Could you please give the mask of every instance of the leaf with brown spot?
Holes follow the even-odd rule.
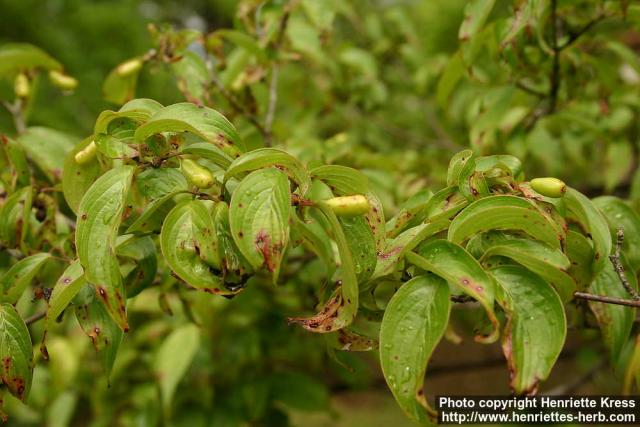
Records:
[[[115,250],[117,235],[134,171],[134,166],[121,166],[110,170],[99,178],[88,190],[80,203],[76,234],[76,248],[79,260],[84,268],[86,281],[96,286],[99,296],[104,304],[106,309],[121,328],[126,331],[128,327],[126,312],[124,287]]]
[[[0,379],[6,388],[14,396],[21,400],[25,401],[31,387],[33,370],[33,354],[31,338],[28,330],[24,322],[16,310],[11,304],[3,303],[0,308]]]
[[[435,348],[443,336],[449,320],[450,308],[450,293],[447,282],[431,274],[415,277],[401,286],[391,299],[385,311],[380,330],[380,363],[386,381],[400,407],[411,419],[422,425],[434,423],[435,411],[429,407],[424,396],[424,380],[428,362]]]
[[[539,381],[546,379],[550,373],[563,347],[567,329],[564,307],[558,295],[551,286],[535,274],[519,266],[504,266],[491,270],[491,275],[496,279],[498,286],[496,299],[505,311],[508,319],[503,334],[503,351],[509,366],[511,387],[518,394],[535,394]]]
[[[327,335],[327,343],[333,348],[340,351],[361,352],[371,351],[377,349],[378,349],[378,341],[374,339],[357,333],[347,328],[346,328]]]
[[[74,305],[76,318],[81,328],[91,341],[93,347],[100,358],[107,377],[110,375],[124,333],[114,321],[105,308],[96,291],[92,285],[87,284],[79,291],[74,300]]]
[[[533,238],[544,242],[555,248],[560,248],[565,237],[563,229],[540,211],[538,207],[528,200],[524,198],[514,196],[499,195],[482,198],[474,202],[467,207],[454,218],[448,232],[448,240],[459,245],[477,233],[493,230],[515,230],[523,232],[529,235]]]
[[[612,247],[612,239],[607,222],[603,215],[587,197],[573,188],[568,188],[563,199],[566,205],[567,210],[571,213],[576,221],[591,238],[593,242],[594,252],[594,256],[592,266],[594,275],[598,273],[604,269],[605,265],[609,264],[609,257]]]
[[[32,204],[33,190],[31,186],[27,186],[17,191],[7,198],[4,203],[0,208],[0,240],[6,247],[14,248],[21,245],[29,231],[29,221]]]
[[[475,258],[461,247],[445,240],[435,240],[426,243],[417,248],[416,252],[407,252],[406,257],[407,261],[426,271],[430,271],[443,278],[452,286],[460,289],[465,293],[480,302],[493,326],[493,331],[487,336],[476,335],[475,339],[480,342],[487,343],[495,342],[499,337],[500,326],[494,310],[495,282],[485,271]]]
[[[50,253],[40,253],[22,259],[16,263],[0,277],[0,289],[2,293],[0,299],[3,302],[8,302],[14,304],[18,301],[24,292],[44,265],[47,260],[51,258]]]
[[[142,142],[152,135],[165,132],[188,132],[202,139],[219,147],[228,155],[235,159],[237,154],[246,151],[245,145],[235,127],[222,114],[215,110],[207,107],[200,107],[188,101],[167,106],[159,110],[144,124],[135,131],[135,138],[138,142]]]
[[[310,177],[305,167],[299,160],[283,150],[272,148],[260,148],[246,153],[235,159],[231,165],[229,165],[224,177],[225,181],[243,174],[259,169],[274,166],[282,170],[300,187],[303,195],[310,182]]]
[[[224,288],[220,273],[222,267],[220,249],[216,229],[210,209],[212,202],[199,200],[185,200],[176,205],[167,216],[163,224],[160,236],[160,245],[164,259],[177,276],[193,288],[220,295],[231,295],[236,293]]]
[[[229,221],[232,234],[238,248],[254,269],[258,270],[264,267],[272,274],[275,282],[277,279],[284,253],[289,241],[289,220],[291,208],[291,196],[289,188],[289,181],[285,173],[275,168],[268,168],[255,171],[243,179],[233,192],[229,208]]]
[[[324,305],[322,310],[314,316],[308,318],[300,317],[289,318],[290,322],[297,323],[309,331],[321,333],[326,333],[339,330],[352,323],[358,311],[359,299],[359,289],[352,254],[341,225],[334,212],[328,207],[319,206],[330,225],[330,230],[337,245],[340,258],[340,267],[336,274],[340,278],[339,285],[330,298]]]

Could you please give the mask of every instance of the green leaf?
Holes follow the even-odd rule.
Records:
[[[19,399],[24,401],[28,395],[31,387],[33,370],[33,354],[31,338],[28,330],[24,322],[14,307],[8,303],[4,303],[0,305],[0,356],[3,366],[0,370],[0,379],[11,394]]]
[[[185,95],[186,99],[191,102],[195,102],[203,100],[205,96],[209,79],[209,73],[203,58],[193,51],[188,50],[183,53],[182,58],[176,62],[171,63],[172,70],[176,78],[179,90]]]
[[[125,104],[116,112],[108,110],[101,112],[96,121],[94,127],[94,134],[99,134],[108,133],[112,122],[119,119],[128,119],[138,124],[146,122],[154,114],[164,106],[153,99],[139,98],[130,101]]]
[[[15,304],[27,288],[43,266],[46,261],[52,257],[47,253],[39,253],[22,259],[16,263],[0,277],[0,286],[2,290],[1,302],[7,302]]]
[[[156,113],[143,125],[138,128],[135,133],[135,138],[138,142],[142,142],[149,137],[156,134],[166,132],[189,132],[220,148],[231,157],[235,157],[240,153],[246,151],[244,143],[234,126],[221,114],[217,111],[207,107],[200,107],[191,103],[178,103],[163,108]]]
[[[289,187],[289,181],[286,175],[276,168],[268,168],[255,171],[243,179],[233,192],[230,204],[229,212],[231,231],[234,239],[238,247],[255,270],[265,266],[273,275],[275,281],[277,279],[282,259],[289,240],[289,220],[291,208],[291,197]]]
[[[210,160],[222,168],[226,170],[233,161],[233,159],[223,151],[215,145],[208,143],[204,143],[200,142],[187,145],[181,147],[181,153],[194,155],[205,159]]]
[[[526,199],[518,197],[498,195],[484,198],[474,202],[456,216],[452,222],[448,234],[448,240],[458,244],[478,233],[493,230],[518,230],[546,243],[555,248],[560,248],[564,235],[562,228],[555,224],[534,205]]]
[[[32,187],[28,186],[21,189],[9,196],[0,208],[0,238],[3,244],[13,248],[22,244],[29,230],[31,208],[32,206]]]
[[[101,168],[96,156],[87,162],[82,164],[78,164],[75,159],[75,155],[93,142],[93,138],[89,137],[81,142],[69,152],[64,162],[62,180],[62,186],[65,199],[72,211],[77,214],[79,209],[80,203],[85,193],[93,183],[101,174]]]
[[[393,238],[406,229],[406,225],[421,211],[425,209],[429,201],[433,196],[433,192],[427,189],[422,189],[408,199],[401,205],[397,214],[387,221],[385,228],[387,237]]]
[[[622,249],[626,256],[629,263],[636,272],[640,269],[640,215],[622,200],[616,197],[610,196],[602,196],[592,200],[593,203],[605,217],[609,226],[611,236],[615,241],[618,228],[622,228],[624,235],[624,239]]]
[[[499,323],[494,311],[494,306],[495,285],[493,279],[488,275],[475,258],[459,246],[445,240],[435,240],[419,246],[416,252],[407,252],[406,257],[407,261],[426,271],[430,271],[443,278],[452,286],[458,288],[478,301],[484,308],[493,326],[493,330],[488,336],[476,336],[477,341],[485,343],[495,342],[499,336]]]
[[[244,49],[249,53],[256,57],[260,61],[265,63],[268,59],[265,50],[258,45],[258,41],[246,33],[234,30],[223,29],[215,31],[214,35],[219,35],[234,44]]]
[[[17,142],[21,145],[24,150],[51,182],[61,180],[66,156],[76,145],[76,139],[66,134],[49,128],[41,127],[30,127],[22,134],[17,138]]]
[[[274,166],[283,171],[305,191],[309,183],[310,179],[305,167],[300,161],[288,153],[284,151],[272,148],[263,148],[248,152],[235,159],[228,168],[225,174],[225,181],[244,173],[271,166]]]
[[[95,286],[98,296],[104,304],[107,311],[124,331],[128,330],[128,325],[126,313],[124,287],[115,250],[116,240],[133,174],[135,169],[131,166],[120,166],[107,172],[95,181],[83,197],[79,207],[76,234],[76,248],[79,260],[84,268],[87,281]]]
[[[130,225],[126,231],[127,234],[134,233],[142,234],[156,232],[160,230],[167,214],[171,211],[176,204],[176,196],[187,197],[184,193],[186,191],[177,191],[166,194],[150,202],[140,216]]]
[[[68,266],[57,281],[50,296],[47,309],[45,330],[49,330],[52,324],[63,312],[69,304],[83,287],[86,283],[84,276],[84,271],[80,262],[77,259]]]
[[[475,159],[476,167],[476,171],[483,172],[487,172],[495,168],[507,170],[512,177],[517,180],[524,180],[524,174],[521,161],[517,157],[509,155],[493,155],[489,156],[478,157]]]
[[[620,305],[588,301],[589,306],[596,318],[601,331],[603,340],[609,352],[612,362],[616,363],[625,344],[630,336],[633,324],[635,320],[636,312],[635,308]],[[621,282],[611,263],[607,262],[602,270],[595,278],[587,290],[592,293],[597,295],[627,299],[630,297]],[[635,275],[626,267],[625,274],[632,288],[638,290],[638,284]]]
[[[0,76],[11,74],[36,68],[43,68],[47,70],[62,70],[62,65],[49,55],[39,48],[30,44],[22,43],[5,43],[0,48]]]
[[[380,330],[380,362],[385,379],[397,402],[408,417],[422,425],[436,422],[433,418],[435,414],[426,401],[424,390],[424,380],[427,364],[433,352],[443,335],[448,324],[450,309],[450,294],[448,285],[440,278],[430,275],[414,277],[402,286],[391,299],[385,310]]]
[[[458,35],[459,40],[464,41],[468,40],[478,33],[483,26],[492,10],[495,2],[495,0],[471,0],[466,5],[464,12],[464,18],[460,27]]]
[[[589,286],[593,278],[592,264],[594,251],[589,239],[581,234],[572,230],[568,230],[565,246],[565,251],[572,264],[568,271],[578,285],[578,289],[582,290]]]
[[[516,238],[505,238],[495,242],[486,249],[480,261],[484,265],[488,264],[491,257],[498,256],[510,258],[538,275],[554,287],[564,303],[573,299],[573,294],[576,290],[576,284],[570,275],[566,272],[571,265],[570,261],[560,249],[553,248],[544,243],[528,239]]]
[[[324,333],[333,332],[341,329],[352,323],[358,311],[359,299],[359,292],[354,263],[350,249],[341,225],[335,213],[328,207],[319,204],[319,208],[328,221],[330,230],[337,245],[340,258],[339,286],[333,293],[319,313],[309,318],[289,318],[290,322],[298,323],[304,328],[313,332]]]
[[[414,221],[410,222],[411,225],[416,225],[415,221],[423,222],[426,218],[430,221],[436,221],[444,218],[447,219],[451,218],[470,203],[462,194],[456,186],[451,186],[443,189],[439,191],[430,199],[422,213],[417,215]]]
[[[324,165],[311,170],[310,174],[313,179],[317,179],[327,184],[334,194],[338,196],[360,194],[364,194],[368,192],[368,179],[362,172],[348,167],[336,165]]]
[[[156,276],[157,270],[157,255],[156,246],[153,239],[149,236],[136,237],[132,235],[121,236],[116,245],[116,252],[117,256],[127,258],[133,261],[134,267],[125,275],[125,283],[127,298],[131,298],[152,284]]]
[[[164,340],[154,358],[153,368],[160,384],[162,402],[165,412],[169,410],[176,388],[186,373],[200,345],[200,332],[197,326],[189,324],[180,327],[175,330]]]
[[[115,104],[121,105],[135,97],[135,90],[138,78],[139,71],[123,76],[118,72],[118,67],[116,67],[108,74],[104,82],[103,81],[102,91],[104,99]]]
[[[99,356],[107,377],[109,377],[115,361],[119,347],[123,337],[123,333],[120,326],[114,322],[112,316],[107,310],[104,303],[100,300],[99,295],[93,285],[88,284],[81,288],[75,300],[75,315],[81,328],[90,339],[95,350]]]
[[[343,217],[339,219],[353,258],[356,275],[359,282],[364,282],[372,275],[376,267],[376,253],[377,255],[376,242],[372,230],[363,216],[349,218]]]
[[[235,293],[222,286],[222,280],[218,276],[221,266],[216,229],[207,202],[189,199],[181,202],[173,208],[164,221],[160,237],[160,242],[162,253],[168,265],[177,275],[181,279],[193,288],[216,294],[227,295]]]
[[[378,254],[378,259],[373,277],[375,279],[393,273],[397,265],[398,261],[404,257],[406,253],[412,250],[424,240],[446,230],[451,222],[447,219],[440,219],[435,221],[422,224],[412,228],[408,229],[392,240],[388,241],[384,250]]]
[[[449,164],[447,175],[447,186],[454,186],[458,185],[460,180],[469,176],[475,168],[475,164],[474,155],[472,150],[463,150],[452,157]]]
[[[497,294],[497,300],[506,312],[507,320],[503,336],[502,347],[509,366],[512,389],[518,394],[535,394],[539,382],[548,377],[563,347],[567,328],[563,305],[556,292],[538,276],[519,266],[504,266],[491,270],[491,273],[498,283],[500,290]]]
[[[9,192],[14,191],[20,187],[29,185],[31,181],[31,172],[28,164],[26,155],[22,147],[15,141],[0,134],[0,147],[2,147],[4,156],[8,163],[8,170],[0,171],[0,176],[6,188]]]
[[[592,239],[594,248],[593,269],[594,274],[599,273],[605,266],[609,262],[608,257],[610,254],[612,246],[612,240],[606,220],[600,212],[588,198],[576,190],[569,187],[563,199],[566,205],[567,210],[573,214],[582,228]]]
[[[184,175],[176,168],[152,168],[148,169],[136,176],[136,187],[140,194],[152,200],[162,198],[169,194],[175,194],[189,190],[189,185]]]
[[[242,289],[247,279],[247,274],[253,271],[251,267],[236,245],[231,232],[229,213],[229,208],[226,202],[220,202],[216,204],[214,212],[214,221],[220,250],[222,271],[225,287],[235,291]]]

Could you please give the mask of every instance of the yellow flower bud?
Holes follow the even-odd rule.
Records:
[[[48,75],[50,80],[52,84],[61,89],[66,90],[71,90],[75,89],[78,85],[78,81],[74,78],[56,70],[50,70]]]
[[[116,73],[121,77],[126,77],[138,72],[142,68],[143,64],[142,60],[138,58],[135,58],[124,62],[117,66]]]
[[[332,209],[335,214],[339,216],[351,217],[366,214],[370,209],[370,205],[368,199],[362,195],[354,195],[348,196],[336,197],[323,201],[325,205]]]
[[[17,97],[22,98],[27,98],[30,93],[30,85],[28,77],[25,74],[21,73],[16,76],[14,83],[14,90]]]
[[[208,188],[212,186],[214,182],[213,176],[209,170],[203,167],[193,160],[189,159],[182,159],[181,166],[182,172],[189,181],[197,187],[203,189]]]
[[[89,162],[96,156],[97,148],[95,141],[91,141],[86,147],[75,154],[74,158],[77,164],[81,165]]]
[[[556,178],[552,177],[547,177],[543,178],[535,178],[530,181],[531,188],[535,191],[544,196],[554,198],[558,198],[563,196],[567,189],[566,184],[562,181]]]

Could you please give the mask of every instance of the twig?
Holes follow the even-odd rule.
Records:
[[[25,319],[24,321],[26,325],[30,325],[42,319],[46,316],[46,311],[42,311],[44,312],[37,313]]]
[[[269,88],[268,109],[266,113],[264,126],[265,130],[265,145],[269,148],[272,144],[272,128],[277,102],[278,72],[278,64],[274,62],[271,68],[271,76]]]
[[[271,69],[271,77],[269,85],[269,91],[268,106],[264,121],[265,137],[265,146],[272,146],[272,127],[277,105],[278,93],[278,86],[279,66],[277,59],[272,62]],[[290,14],[290,2],[284,8],[284,12],[281,18],[277,34],[273,46],[276,51],[281,47]]]
[[[2,105],[6,108],[11,115],[13,119],[15,129],[17,134],[21,134],[25,132],[26,128],[26,125],[23,112],[24,110],[24,102],[18,98],[13,104],[6,101],[2,101]]]
[[[552,39],[553,59],[550,80],[549,98],[550,102],[547,111],[548,114],[555,112],[557,104],[558,93],[560,84],[560,68],[559,59],[561,51],[558,46],[557,15],[557,0],[551,0],[551,10],[552,32]]]
[[[611,304],[628,306],[640,308],[640,301],[629,300],[621,298],[605,296],[597,295],[581,292],[574,292],[573,296],[576,298],[599,302]]]
[[[624,238],[624,230],[620,227],[617,231],[617,238],[616,242],[615,253],[609,256],[609,258],[619,278],[621,283],[629,295],[636,301],[640,301],[640,295],[630,284],[626,276],[624,268],[621,261],[621,249],[623,244]]]
[[[569,39],[562,45],[557,48],[561,51],[565,49],[575,42],[579,38],[594,27],[598,23],[607,17],[607,14],[602,13],[595,18],[590,21],[586,24],[580,29],[576,32],[570,34]]]

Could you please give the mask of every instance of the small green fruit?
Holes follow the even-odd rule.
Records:
[[[63,90],[71,90],[75,89],[78,85],[78,81],[74,78],[56,70],[50,70],[48,75],[50,80],[52,84],[59,88]]]
[[[354,195],[348,196],[336,197],[323,201],[325,205],[332,209],[335,214],[339,216],[350,217],[366,214],[370,209],[370,205],[368,199],[362,195]]]
[[[203,189],[208,188],[212,186],[214,182],[213,176],[209,170],[201,166],[193,160],[189,159],[183,159],[181,163],[181,168],[183,173],[188,180],[197,187]]]
[[[531,180],[530,183],[532,189],[542,195],[547,197],[556,198],[562,197],[566,192],[567,188],[566,184],[562,181],[556,178],[552,177],[546,177],[544,178],[536,178]]]
[[[89,162],[96,156],[97,148],[95,141],[91,141],[86,147],[75,154],[74,158],[77,164],[81,165]]]
[[[135,58],[124,62],[117,66],[116,73],[121,77],[126,77],[138,72],[142,68],[143,64],[142,59]]]
[[[30,85],[28,77],[25,74],[21,73],[16,76],[14,83],[14,90],[17,97],[22,98],[27,98],[30,93]]]

